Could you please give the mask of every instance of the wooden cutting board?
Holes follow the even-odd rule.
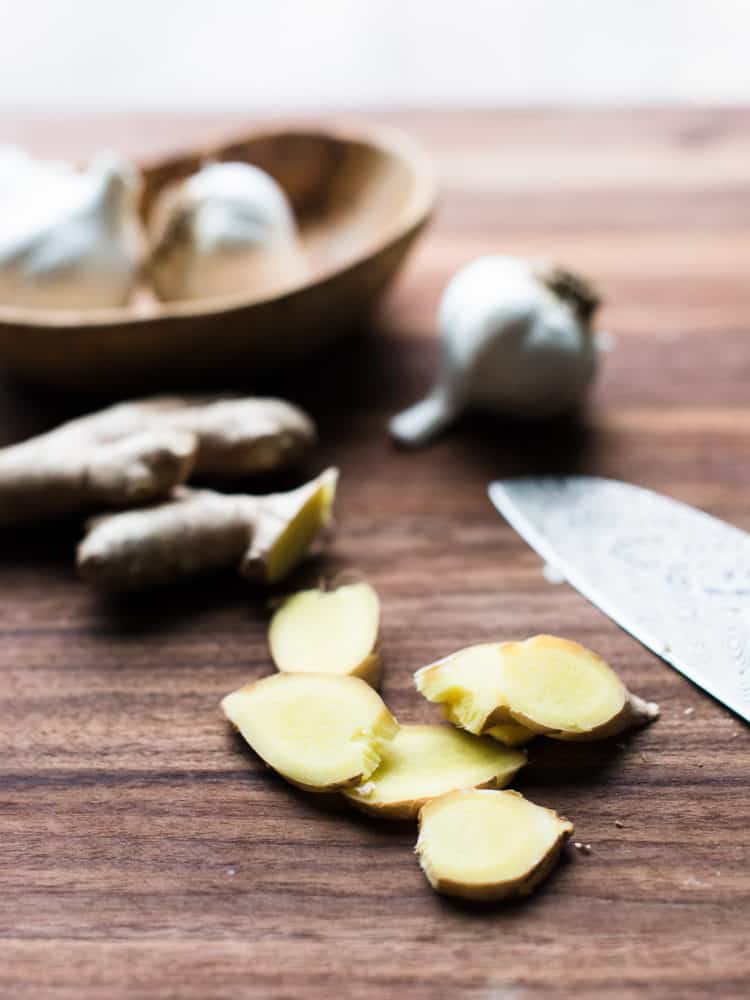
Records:
[[[230,732],[217,709],[222,694],[269,671],[264,596],[232,577],[117,603],[96,597],[77,581],[71,563],[77,528],[3,532],[0,542],[0,992],[3,998],[365,998],[704,997],[745,997],[750,969],[750,736],[746,726],[641,647],[568,587],[546,583],[539,560],[488,505],[484,487],[493,476],[572,470],[624,478],[675,496],[750,530],[750,111],[487,112],[390,115],[420,138],[439,166],[443,198],[438,218],[371,332],[271,388],[308,406],[320,423],[322,445],[308,472],[333,462],[342,468],[337,539],[330,555],[298,575],[299,583],[350,565],[366,572],[383,597],[386,699],[402,722],[436,718],[411,687],[413,669],[467,643],[548,631],[579,639],[608,657],[635,691],[663,705],[659,723],[614,745],[535,745],[517,788],[571,818],[590,855],[570,849],[558,870],[528,902],[482,908],[450,902],[431,893],[413,856],[414,828],[373,823],[334,803],[296,792],[265,770]],[[600,320],[612,339],[585,427],[527,428],[476,418],[417,455],[399,452],[387,441],[386,419],[426,389],[437,362],[432,318],[441,288],[456,266],[487,250],[550,256],[598,281],[608,301]],[[104,144],[143,156],[213,138],[249,123],[235,119],[3,120],[0,135],[47,153],[82,156]],[[5,385],[0,396],[0,438],[9,443],[87,405]]]

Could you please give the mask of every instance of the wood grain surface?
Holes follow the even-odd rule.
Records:
[[[413,856],[413,826],[372,822],[332,801],[297,793],[264,768],[229,730],[217,707],[222,694],[269,671],[264,596],[232,577],[116,602],[95,596],[76,580],[71,557],[79,525],[3,533],[0,542],[0,993],[3,998],[373,998],[520,1000],[539,997],[745,998],[750,974],[750,736],[744,724],[654,657],[568,587],[547,584],[538,558],[491,509],[484,492],[489,478],[531,471],[584,471],[620,477],[670,494],[750,528],[750,111],[458,112],[383,116],[419,137],[440,168],[442,199],[437,218],[372,329],[269,387],[308,406],[320,423],[322,445],[306,473],[335,462],[342,470],[337,537],[329,556],[302,570],[295,583],[353,565],[367,574],[383,596],[386,699],[401,721],[423,721],[438,715],[412,689],[413,669],[467,643],[548,631],[579,639],[608,657],[635,691],[663,705],[659,723],[614,745],[535,744],[516,787],[572,819],[589,855],[570,849],[551,879],[528,902],[493,907],[460,905],[431,893]],[[386,418],[426,389],[437,361],[432,318],[441,287],[456,266],[487,250],[550,256],[598,281],[607,299],[601,322],[614,340],[583,426],[527,427],[473,417],[431,448],[413,455],[393,449],[385,433]],[[98,145],[116,145],[144,158],[248,127],[246,119],[0,120],[0,136],[52,154],[84,156]],[[0,395],[0,440],[8,443],[87,407],[87,402],[4,383]]]

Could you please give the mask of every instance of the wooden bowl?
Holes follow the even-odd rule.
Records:
[[[289,291],[266,298],[250,291],[227,297],[162,304],[147,292],[137,295],[132,305],[115,309],[83,311],[37,311],[0,306],[0,366],[22,378],[66,388],[101,391],[150,391],[173,386],[245,382],[291,359],[301,357],[357,327],[393,279],[406,254],[431,213],[435,189],[432,172],[420,153],[406,138],[392,131],[302,130],[267,131],[215,147],[157,162],[145,168],[142,213],[147,221],[157,194],[163,186],[190,175],[208,160],[239,160],[256,164],[272,175],[286,191],[297,218],[302,244],[312,264],[312,278]]]

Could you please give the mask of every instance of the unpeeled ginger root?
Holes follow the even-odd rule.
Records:
[[[332,590],[310,589],[291,595],[274,613],[269,628],[269,642],[272,659],[279,671],[297,673],[325,673],[358,676],[376,688],[379,683],[382,670],[381,658],[377,650],[380,616],[380,602],[374,589],[366,581],[336,586]]]
[[[429,801],[419,813],[419,834],[416,850],[423,872],[434,889],[443,894],[475,900],[498,900],[527,895],[549,874],[559,857],[563,845],[574,831],[573,825],[552,810],[533,804],[515,791],[469,789],[452,792]]]
[[[415,819],[421,807],[430,799],[454,790],[473,787],[490,787],[501,788],[508,784],[526,761],[526,752],[502,747],[493,741],[472,736],[447,725],[404,725],[383,749],[380,764],[366,782],[344,792],[348,800],[359,809],[374,816],[395,819]]]
[[[139,506],[163,497],[193,474],[233,478],[276,470],[297,461],[317,440],[314,423],[302,410],[282,400],[266,398],[187,397],[159,397],[122,403],[69,422],[27,441],[0,449],[0,525],[56,518],[99,508]]]
[[[224,714],[258,755],[272,768],[289,782],[307,791],[326,792],[348,787],[367,780],[380,763],[383,747],[398,733],[398,725],[379,695],[361,679],[349,676],[278,673],[249,684],[225,697],[221,703]]]
[[[235,567],[249,580],[270,584],[280,581],[294,568],[323,529],[330,523],[338,473],[332,468],[295,490],[263,496],[227,494],[181,487],[165,502],[146,508],[109,514],[93,519],[78,549],[77,562],[80,575],[93,585],[110,590],[129,590],[167,584],[190,576]]]
[[[593,740],[606,738],[654,720],[658,715],[658,707],[631,694],[619,678],[603,659],[580,644],[552,636],[540,635],[522,642],[486,644],[469,647],[418,671],[415,675],[416,687],[430,701],[443,704],[450,720],[468,732],[479,734],[510,723],[519,724],[531,731],[562,740]]]

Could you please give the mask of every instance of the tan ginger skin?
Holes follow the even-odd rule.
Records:
[[[11,524],[56,518],[97,509],[140,506],[167,496],[174,487],[184,483],[191,475],[234,478],[273,471],[296,462],[317,440],[314,423],[302,410],[282,400],[265,398],[173,397],[166,396],[118,404],[70,422],[34,438],[0,450],[0,524]]]

